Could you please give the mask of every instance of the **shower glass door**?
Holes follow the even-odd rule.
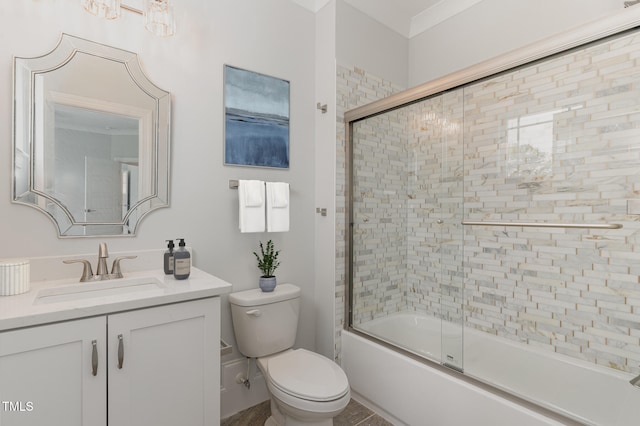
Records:
[[[463,293],[462,246],[462,138],[461,123],[463,107],[461,93],[455,92],[426,99],[403,108],[387,111],[353,122],[351,129],[351,254],[351,304],[350,327],[418,356],[462,370]]]
[[[548,43],[532,57],[530,51],[519,60],[537,60],[488,76],[486,66],[345,112],[350,144],[350,328],[421,357],[464,372],[466,376],[530,402],[588,424],[637,424],[638,389],[629,385],[640,372],[640,113],[640,31],[634,18],[633,28],[547,56]]]
[[[442,153],[440,157],[441,169],[441,179],[439,191],[438,207],[441,218],[439,238],[440,272],[439,288],[440,292],[442,361],[445,365],[463,371],[463,362],[464,296],[463,291],[464,285],[463,254],[464,230],[462,225],[463,215],[464,172],[463,163],[463,92],[458,90],[442,94],[443,117],[439,124],[441,135]]]

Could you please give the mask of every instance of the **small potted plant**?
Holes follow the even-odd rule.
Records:
[[[263,292],[272,292],[276,286],[276,276],[273,274],[280,263],[278,260],[279,251],[275,250],[273,242],[270,239],[266,244],[266,248],[261,241],[260,244],[260,254],[253,252],[258,262],[258,267],[262,272],[259,282],[259,286]]]

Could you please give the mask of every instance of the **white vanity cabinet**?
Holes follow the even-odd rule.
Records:
[[[106,425],[107,394],[106,331],[106,317],[97,317],[0,333],[0,426],[61,425]],[[92,359],[97,361],[96,375],[93,375]]]
[[[0,332],[0,426],[39,426],[43,425],[86,426],[206,426],[219,424],[220,297],[201,299],[10,331]]]
[[[217,297],[123,313],[108,316],[108,349],[109,353],[108,380],[108,410],[109,426],[139,426],[143,425],[164,426],[206,426],[219,424],[220,348],[220,298]]]

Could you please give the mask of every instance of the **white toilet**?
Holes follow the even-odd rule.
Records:
[[[333,417],[342,412],[350,400],[350,390],[347,378],[343,370],[333,361],[323,356],[304,349],[292,349],[296,336],[300,304],[300,288],[290,284],[279,284],[273,292],[263,292],[257,289],[229,294],[234,330],[239,351],[244,355],[251,358],[257,358],[257,363],[265,378],[271,397],[271,417],[266,421],[265,426],[333,425]]]

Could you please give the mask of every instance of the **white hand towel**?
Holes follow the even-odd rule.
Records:
[[[265,185],[264,181],[254,180],[239,180],[238,187],[239,209],[239,225],[240,231],[244,233],[255,232],[265,232]]]
[[[267,206],[267,232],[284,232],[289,231],[289,184],[280,182],[266,182]]]

